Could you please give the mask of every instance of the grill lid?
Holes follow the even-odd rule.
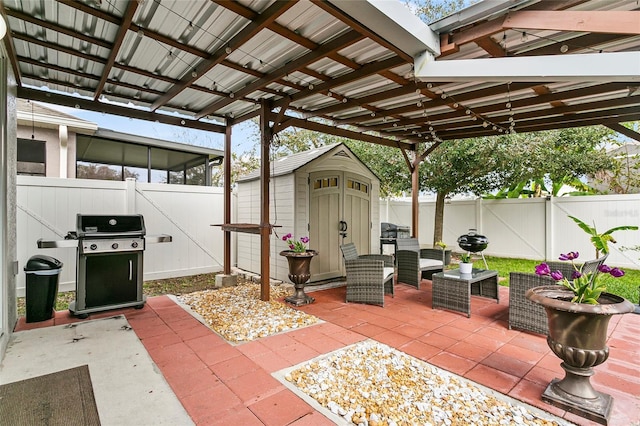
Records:
[[[475,253],[483,251],[487,247],[489,242],[487,237],[483,235],[477,234],[476,229],[470,229],[468,233],[463,235],[459,237],[457,241],[460,247],[464,250]]]
[[[146,232],[143,216],[138,214],[134,215],[89,215],[77,214],[77,234],[78,238],[96,237],[131,236],[144,236]]]

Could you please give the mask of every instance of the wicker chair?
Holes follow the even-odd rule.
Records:
[[[394,288],[393,283],[394,273],[393,256],[372,254],[362,255],[358,255],[356,247],[352,242],[341,246],[341,249],[345,263],[347,285],[346,302],[357,302],[384,306],[384,298],[385,294],[390,294],[394,297]]]
[[[422,278],[431,279],[432,274],[436,272],[440,272],[444,270],[444,266],[450,264],[451,250],[443,250],[436,248],[430,248],[420,249],[419,243],[416,238],[404,238],[402,239],[397,239],[396,259],[398,271],[397,281],[413,286],[419,289]]]
[[[548,331],[547,316],[543,307],[528,300],[525,296],[527,290],[534,287],[546,285],[555,285],[555,281],[551,278],[547,276],[540,276],[530,273],[510,272],[509,293],[509,329],[513,328],[547,335]],[[570,277],[574,270],[570,262],[555,262],[546,262],[552,271],[561,271],[565,277]],[[585,262],[582,266],[582,273],[595,272],[599,266],[606,262],[607,254],[599,258]]]

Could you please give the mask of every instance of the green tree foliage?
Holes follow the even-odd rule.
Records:
[[[600,171],[593,176],[595,184],[604,191],[617,194],[640,193],[640,145],[636,142],[616,141],[617,148],[612,149],[610,155],[612,163],[612,167],[607,170]],[[622,124],[626,127],[637,132],[640,131],[640,122],[630,122]]]
[[[493,195],[483,194],[487,198],[507,198],[534,197],[546,195],[559,195],[561,190],[567,185],[575,189],[566,195],[586,195],[595,193],[595,190],[582,182],[585,177],[610,169],[613,164],[604,147],[611,143],[614,132],[602,126],[594,126],[514,135],[508,135],[513,144],[510,151],[514,157],[513,166],[521,168],[522,173],[518,181],[508,180],[499,192]]]
[[[424,23],[430,23],[435,21],[450,14],[454,11],[460,10],[478,1],[466,0],[404,0],[404,2]]]

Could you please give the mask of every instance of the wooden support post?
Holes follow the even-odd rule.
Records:
[[[261,104],[260,115],[261,145],[261,167],[260,171],[261,181],[260,185],[261,189],[261,203],[260,212],[261,216],[260,223],[260,238],[261,274],[261,301],[269,301],[270,297],[270,229],[269,206],[270,155],[270,146],[272,138],[272,133],[268,119],[269,113],[267,110],[268,104],[263,100]]]
[[[224,219],[223,223],[227,224],[231,223],[231,156],[231,132],[232,127],[228,122],[225,130],[224,153],[224,203]],[[224,259],[223,272],[226,276],[231,274],[231,231],[227,230],[224,230]]]
[[[420,186],[419,181],[419,171],[420,159],[416,158],[413,163],[411,178],[412,178],[412,237],[417,239],[419,234],[418,230],[419,224],[419,190]]]

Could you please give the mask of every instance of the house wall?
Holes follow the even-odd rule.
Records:
[[[16,141],[17,111],[16,100],[17,84],[5,50],[4,44],[0,42],[0,272],[0,362],[3,357],[17,319],[16,290],[16,276],[18,269],[16,250],[16,190],[15,186],[16,176]]]
[[[45,147],[46,157],[46,177],[76,178],[76,132],[66,132],[66,141],[61,141],[61,132],[60,127],[67,128],[67,126],[62,126],[54,128],[46,128],[38,127],[32,128],[28,126],[20,125],[17,130],[17,137],[24,139],[31,139],[33,134],[35,140],[39,140],[46,141]],[[66,170],[61,171],[61,162],[66,161]],[[66,152],[61,159],[61,146]]]
[[[75,290],[76,248],[41,249],[37,248],[37,240],[61,241],[68,231],[76,231],[76,214],[140,214],[144,216],[147,235],[169,234],[174,238],[171,243],[147,244],[144,254],[144,280],[184,276],[223,270],[223,233],[220,227],[211,225],[223,223],[223,189],[210,187],[139,183],[132,179],[125,181],[109,181],[18,176],[17,183],[17,230],[18,234],[17,249],[19,263],[22,268],[31,256],[40,254],[52,256],[62,261],[64,265],[59,277],[60,291]],[[25,288],[25,277],[22,272],[18,277],[18,293],[23,296]]]

